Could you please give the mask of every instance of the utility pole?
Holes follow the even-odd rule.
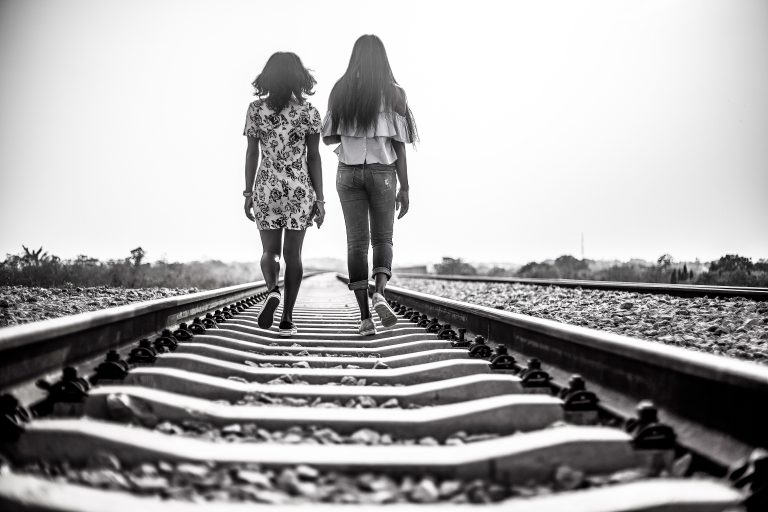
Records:
[[[584,235],[582,231],[581,236],[581,258],[583,261],[585,252],[584,249]]]

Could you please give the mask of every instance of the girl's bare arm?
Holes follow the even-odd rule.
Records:
[[[409,207],[409,188],[407,162],[405,143],[393,140],[392,145],[397,157],[395,164],[397,173],[398,180],[400,187],[396,197],[396,206],[399,210],[398,219],[402,218],[408,211]]]
[[[307,158],[308,172],[315,194],[316,198],[319,202],[315,204],[313,211],[318,228],[323,224],[325,214],[323,185],[321,157],[319,151],[319,143],[320,135],[317,133],[306,135]]]
[[[255,177],[258,168],[259,154],[259,140],[251,136],[247,137],[248,143],[246,154],[245,167],[245,190],[249,191],[253,189]],[[246,197],[244,207],[245,213],[249,220],[255,221],[255,217],[252,211],[253,202],[251,197]]]

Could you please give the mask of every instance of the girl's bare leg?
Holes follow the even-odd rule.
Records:
[[[285,234],[283,256],[285,261],[284,290],[284,304],[282,316],[282,321],[292,321],[292,314],[302,280],[303,276],[303,266],[301,253],[306,230],[285,230]]]

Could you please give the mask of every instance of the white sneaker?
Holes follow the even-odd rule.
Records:
[[[376,334],[376,326],[371,318],[367,318],[362,320],[359,328],[359,334],[363,336],[368,336]]]
[[[373,303],[373,307],[380,319],[383,327],[393,327],[397,322],[397,316],[388,303],[383,295],[378,293],[374,293],[372,301]]]
[[[279,326],[279,337],[290,337],[298,333],[298,329],[296,325],[292,322],[281,322]]]

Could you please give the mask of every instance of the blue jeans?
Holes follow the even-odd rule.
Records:
[[[371,164],[349,165],[340,162],[337,170],[336,187],[340,198],[345,221],[347,238],[347,258],[350,290],[366,289],[368,285],[368,252],[369,244],[373,249],[373,276],[380,272],[391,278],[392,253],[392,242],[397,180],[395,164]]]

